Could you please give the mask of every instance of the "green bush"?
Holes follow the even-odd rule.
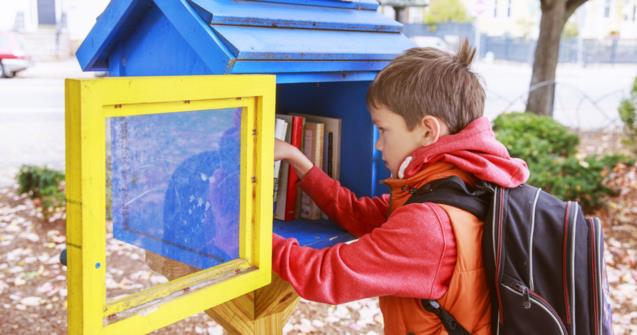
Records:
[[[512,156],[524,159],[529,166],[531,173],[528,183],[539,187],[562,199],[579,201],[586,211],[594,210],[602,206],[607,196],[612,195],[616,192],[605,185],[605,178],[609,170],[617,164],[629,161],[626,157],[615,155],[600,157],[590,156],[579,160],[576,156],[579,137],[549,117],[528,113],[507,113],[499,116],[494,120],[493,125],[496,136],[508,149]]]
[[[20,168],[16,178],[18,183],[18,192],[21,194],[26,194],[32,199],[39,203],[40,209],[44,219],[48,221],[49,217],[58,209],[64,206],[65,202],[64,187],[63,183],[65,176],[62,172],[44,167],[25,165]]]
[[[424,18],[424,23],[434,28],[434,32],[437,24],[445,23],[449,22],[464,23],[471,21],[471,17],[467,14],[467,10],[463,2],[459,0],[431,0],[428,6],[428,10]]]
[[[565,127],[547,116],[541,116],[530,113],[508,113],[502,115],[494,120],[493,127],[497,134],[498,139],[504,143],[506,142],[511,154],[514,156],[524,157],[528,160],[540,160],[548,155],[553,156],[569,157],[575,154],[579,143],[579,139],[577,135],[571,132]]]
[[[636,77],[633,84],[629,98],[622,100],[618,109],[620,118],[624,125],[624,142],[631,150],[633,154],[637,155],[637,81],[637,77]]]

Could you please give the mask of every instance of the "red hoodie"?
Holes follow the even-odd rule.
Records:
[[[301,181],[301,187],[328,216],[359,239],[349,244],[342,243],[320,250],[299,246],[295,239],[285,239],[273,234],[273,270],[282,278],[290,283],[301,297],[318,302],[337,304],[370,297],[383,296],[413,297],[438,300],[446,291],[456,262],[456,246],[452,228],[448,217],[440,206],[430,203],[411,204],[391,210],[390,195],[357,198],[353,193],[314,166]],[[505,147],[496,140],[488,119],[484,116],[474,121],[458,133],[441,137],[435,144],[415,150],[408,159],[403,173],[406,179],[438,163],[469,173],[477,178],[506,187],[515,187],[526,181],[529,174],[525,161],[510,157]],[[390,187],[400,186],[401,182],[391,178],[387,183]]]

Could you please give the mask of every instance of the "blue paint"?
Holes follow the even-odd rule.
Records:
[[[110,2],[106,9],[98,18],[97,22],[79,48],[76,55],[81,66],[84,71],[99,71],[108,69],[108,65],[105,61],[112,45],[129,33],[135,22],[151,5],[150,0],[115,0]]]
[[[276,80],[278,84],[305,83],[340,82],[365,81],[370,81],[376,76],[376,72],[338,72],[336,73],[326,72],[324,73],[285,73],[277,75]]]
[[[207,66],[157,7],[151,7],[144,18],[139,21],[137,29],[126,39],[121,41],[109,56],[109,73],[113,76],[142,76],[169,75],[182,75],[205,74],[210,72]],[[149,59],[157,59],[157,61],[149,61]]]
[[[346,8],[355,9],[361,9],[375,11],[378,7],[378,2],[375,0],[250,0],[253,1],[258,1],[278,3],[283,3],[303,5],[309,6],[328,7]]]
[[[378,195],[389,192],[389,188],[380,182],[390,177],[390,172],[387,168],[383,159],[382,158],[382,154],[379,150],[374,150],[373,155],[373,170],[372,168],[373,173],[372,180],[377,181],[374,194]],[[373,138],[372,143],[375,149],[375,145],[377,142],[379,137],[379,133],[377,128],[375,125],[373,128]]]
[[[101,265],[100,261],[99,263],[98,261],[95,265],[95,266],[96,269],[100,269]]]
[[[192,0],[194,7],[202,10],[197,10],[206,23],[213,24],[271,27],[284,28],[296,28],[330,30],[346,30],[399,33],[403,24],[372,11],[343,8],[326,7],[319,10],[313,6],[285,3],[276,3],[261,1],[211,0]]]
[[[110,122],[111,132],[111,183],[113,230],[115,238],[198,268],[207,268],[239,257],[240,179],[240,109],[228,109],[112,118]]]
[[[210,26],[221,36],[226,46],[232,49],[239,59],[262,60],[352,60],[356,61],[365,60],[391,60],[401,51],[412,46],[411,42],[405,37],[398,34],[391,34],[367,32],[274,28],[218,25]]]
[[[231,66],[230,60],[232,56],[204,21],[198,15],[194,9],[184,0],[154,0],[155,3],[165,16],[188,43],[199,57],[208,67],[212,73],[225,73]],[[156,38],[161,38],[161,36],[153,36]],[[160,54],[156,55],[161,58]]]
[[[277,74],[288,77],[282,82],[305,82],[371,80],[367,74],[360,76],[362,72],[377,72],[399,53],[412,46],[411,42],[399,32],[401,25],[374,11],[365,10],[365,5],[377,6],[370,1],[337,1],[331,0],[267,2],[263,1],[211,0],[113,0],[80,47],[77,56],[84,70],[108,70],[111,76],[246,73],[262,73]],[[317,72],[317,79],[304,75]],[[302,72],[302,76],[289,75]]]
[[[341,161],[341,182],[360,196],[378,195],[386,192],[386,188],[378,182],[387,177],[388,172],[384,165],[375,164],[374,157],[375,153],[373,132],[374,128],[366,104],[366,95],[370,81],[334,83],[289,84],[278,85],[277,92],[277,113],[305,113],[338,118],[342,118]]]
[[[231,72],[236,74],[271,73],[280,73],[280,75],[291,72],[296,75],[305,73],[308,77],[308,79],[296,82],[315,81],[316,77],[329,72],[339,73],[347,75],[351,73],[366,72],[373,72],[372,77],[366,80],[372,80],[377,72],[387,65],[390,61],[359,61],[337,62],[329,62],[313,60],[308,61],[285,62],[268,60],[258,61],[249,61],[241,60],[236,62]],[[340,78],[336,79],[332,78],[330,81],[340,81]]]
[[[274,220],[273,225],[273,232],[285,238],[296,238],[300,245],[319,249],[332,246],[336,244],[349,241],[356,238],[344,230],[334,223],[328,220],[302,220],[284,221]]]

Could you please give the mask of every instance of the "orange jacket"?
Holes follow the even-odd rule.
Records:
[[[491,334],[490,317],[491,307],[489,298],[486,274],[481,254],[482,229],[483,225],[475,216],[463,210],[448,205],[438,205],[445,211],[452,226],[456,241],[457,255],[457,261],[446,293],[437,301],[456,318],[459,323],[472,334]],[[379,300],[385,323],[385,334],[389,335],[398,334],[447,334],[437,316],[424,310],[418,298],[408,298],[392,296],[382,296]],[[444,163],[435,163],[408,179],[391,179],[386,182],[392,189],[392,210],[403,205],[411,195],[409,189],[419,187],[434,180],[456,175],[469,184],[475,182],[474,178],[465,172],[452,168]]]

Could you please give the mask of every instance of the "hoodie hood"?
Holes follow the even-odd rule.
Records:
[[[431,164],[438,162],[445,162],[473,175],[478,179],[496,184],[500,186],[509,188],[516,187],[528,180],[529,172],[526,162],[520,159],[511,157],[504,145],[496,139],[489,120],[485,117],[481,117],[473,121],[457,134],[443,136],[434,144],[417,149],[409,156],[405,158],[399,169],[398,178],[410,178]]]

